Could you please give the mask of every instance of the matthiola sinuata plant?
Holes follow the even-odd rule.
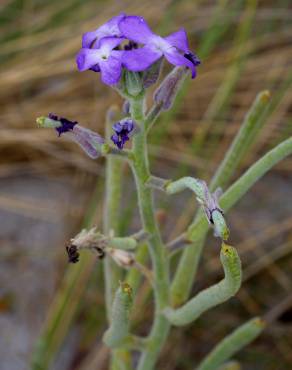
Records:
[[[82,47],[76,57],[77,68],[82,72],[87,70],[101,75],[102,82],[114,88],[125,100],[120,120],[114,121],[110,111],[108,115],[109,126],[105,138],[74,121],[52,114],[36,119],[39,126],[55,129],[58,136],[64,136],[76,141],[91,159],[106,156],[106,195],[104,219],[104,228],[101,232],[95,228],[82,230],[76,237],[72,238],[66,247],[70,263],[78,263],[81,250],[90,250],[100,259],[104,259],[106,298],[109,326],[103,337],[105,344],[113,349],[111,365],[112,369],[122,368],[131,369],[131,351],[140,351],[137,370],[150,370],[154,368],[159,355],[167,339],[171,326],[181,326],[193,322],[206,311],[227,300],[236,294],[241,284],[241,264],[239,256],[235,248],[227,244],[230,234],[225,217],[226,212],[247,192],[250,187],[276,163],[292,152],[291,138],[278,145],[258,161],[224,192],[220,188],[230,179],[238,164],[250,147],[262,123],[262,118],[269,103],[269,93],[265,91],[259,93],[223,161],[209,185],[201,179],[186,177],[176,180],[163,179],[152,175],[149,165],[147,146],[147,139],[149,131],[161,112],[170,109],[185,78],[195,78],[197,68],[200,63],[199,58],[190,50],[186,32],[182,29],[165,37],[155,34],[142,17],[123,14],[114,17],[94,31],[85,33],[82,39]],[[175,240],[166,245],[162,239],[155,215],[153,193],[155,189],[165,192],[166,196],[188,189],[194,192],[201,207],[188,229]],[[116,236],[120,196],[120,160],[126,160],[131,168],[136,182],[138,202],[141,219],[141,231],[126,237]],[[220,259],[224,273],[224,279],[188,299],[196,273],[204,242],[209,226],[214,229],[214,234],[221,245]],[[264,327],[263,320],[255,318],[241,326],[217,345],[213,351],[198,365],[196,369],[209,370],[221,368],[235,353],[259,335]],[[135,295],[142,275],[148,279],[154,291],[154,323],[148,335],[145,339],[132,334],[130,328],[131,312],[135,304]],[[146,106],[146,89],[158,81],[163,61],[172,64],[173,68],[156,89],[153,96],[153,106],[148,110]],[[170,257],[177,251],[183,252],[172,280],[169,271]],[[34,369],[44,368],[49,365],[42,350],[35,359]],[[151,270],[148,266],[147,257],[143,251],[147,243],[151,259]]]

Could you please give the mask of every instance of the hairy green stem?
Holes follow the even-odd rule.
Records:
[[[150,175],[146,142],[146,133],[144,123],[143,103],[144,97],[141,96],[131,100],[131,111],[132,117],[140,127],[140,132],[133,137],[133,156],[132,167],[137,187],[139,208],[144,230],[149,234],[148,244],[153,268],[154,278],[155,313],[153,326],[147,340],[147,344],[146,349],[142,352],[138,368],[138,370],[151,370],[154,366],[160,351],[166,339],[170,325],[160,311],[168,305],[168,289],[169,285],[168,260],[166,254],[166,250],[163,245],[155,217],[153,204],[152,189],[146,186],[146,182]]]

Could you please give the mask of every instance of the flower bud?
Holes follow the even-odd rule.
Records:
[[[154,100],[157,104],[162,103],[162,109],[166,111],[171,108],[178,92],[181,87],[183,82],[187,75],[187,69],[183,67],[175,67],[165,78],[157,89],[154,94]]]

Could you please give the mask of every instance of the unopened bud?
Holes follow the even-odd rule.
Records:
[[[170,109],[173,104],[177,94],[183,83],[188,73],[186,68],[182,67],[175,67],[165,78],[157,89],[154,94],[154,100],[157,104],[162,103],[162,109],[166,111]]]

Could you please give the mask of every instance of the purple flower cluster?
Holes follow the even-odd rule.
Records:
[[[82,43],[82,47],[77,55],[76,60],[79,71],[92,70],[96,72],[100,72],[102,81],[106,84],[111,85],[118,83],[122,72],[122,68],[137,72],[147,70],[150,66],[163,57],[170,63],[176,66],[184,66],[190,69],[192,74],[193,79],[196,75],[196,66],[200,64],[199,60],[189,49],[186,31],[182,29],[166,37],[162,37],[152,32],[143,17],[135,16],[130,16],[123,13],[114,17],[93,32],[88,32],[83,35]],[[122,50],[121,45],[124,42],[128,42]]]

